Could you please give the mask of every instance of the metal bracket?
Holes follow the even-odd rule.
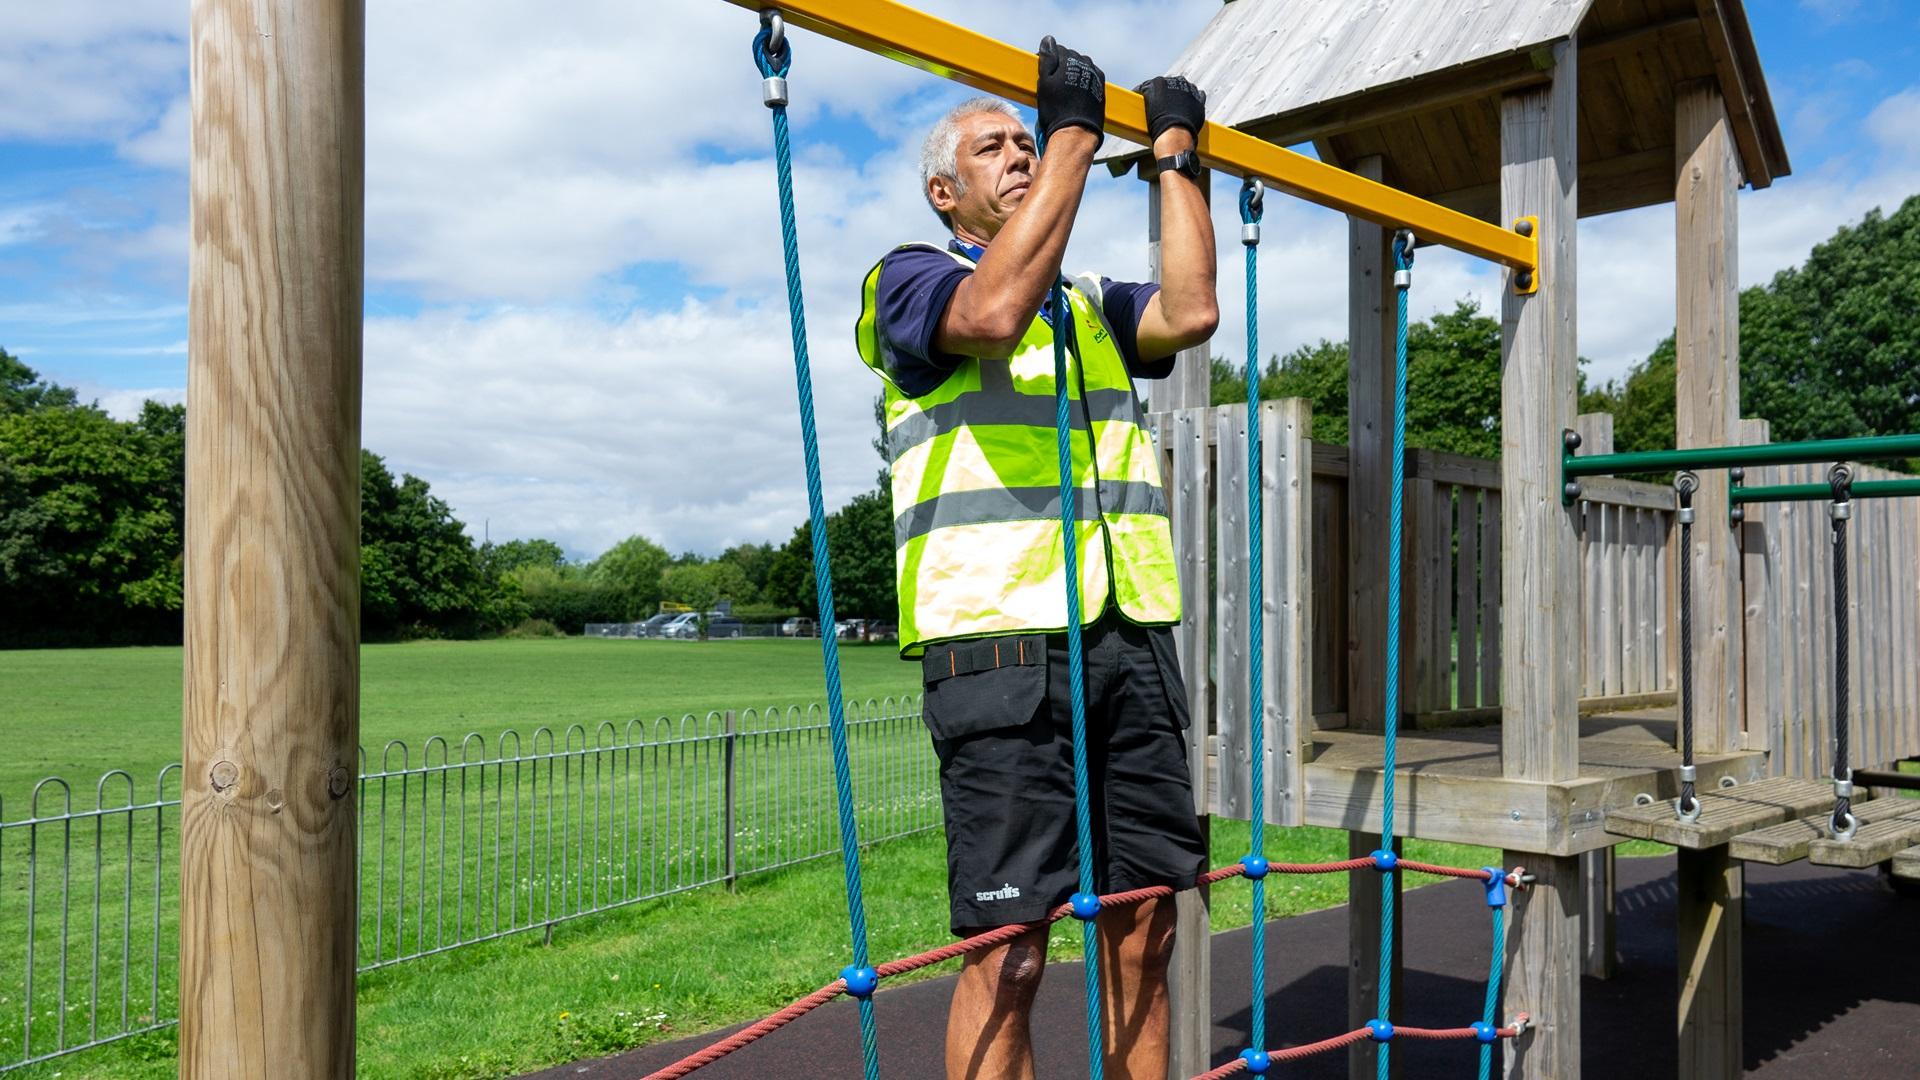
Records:
[[[1540,281],[1538,251],[1539,220],[1537,216],[1522,216],[1515,221],[1512,228],[1515,233],[1532,241],[1534,255],[1533,264],[1536,269],[1515,271],[1512,275],[1513,292],[1517,295],[1532,295],[1538,292]]]

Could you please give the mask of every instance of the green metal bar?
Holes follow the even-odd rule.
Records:
[[[1715,469],[1734,467],[1839,462],[1920,456],[1920,434],[1908,434],[1814,441],[1633,452],[1582,456],[1570,453],[1563,456],[1563,475],[1567,479],[1625,473]]]
[[[1731,490],[1733,504],[1806,501],[1829,501],[1832,496],[1830,485],[1823,483],[1808,483],[1752,487],[1736,486]],[[1864,499],[1920,496],[1920,478],[1898,480],[1854,482],[1851,486],[1851,498]]]

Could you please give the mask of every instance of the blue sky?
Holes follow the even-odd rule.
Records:
[[[573,0],[563,21],[535,0],[474,4],[453,24],[428,0],[384,0],[369,6],[367,391],[365,443],[397,467],[427,477],[476,533],[553,536],[580,557],[641,531],[679,549],[713,551],[735,541],[782,540],[803,514],[766,118],[745,52],[752,16],[716,1]],[[0,346],[125,416],[145,397],[181,400],[186,378],[187,144],[186,4],[176,0],[79,0],[78,4],[9,5],[0,21],[0,293]],[[842,501],[872,482],[870,377],[856,367],[847,338],[858,276],[891,244],[938,233],[918,196],[912,161],[926,124],[967,91],[890,62],[800,33],[793,90],[801,225],[831,502]],[[1795,171],[1768,191],[1742,194],[1741,279],[1750,284],[1794,263],[1838,225],[1920,189],[1920,7],[1900,0],[1753,0],[1747,5]],[[1672,327],[1672,210],[1656,207],[1582,223],[1580,346],[1599,378],[1618,377]],[[1217,10],[1216,0],[926,0],[924,8],[1004,40],[1027,43],[1050,31],[1095,56],[1118,83],[1158,72]],[[1344,227],[1332,213],[1293,204],[1270,213],[1262,266],[1263,342],[1276,349],[1344,333]],[[1119,277],[1144,276],[1144,185],[1095,173],[1068,263]],[[1461,257],[1423,254],[1417,314],[1495,295],[1493,273]],[[1234,357],[1244,333],[1229,302],[1216,351]],[[1223,296],[1243,287],[1235,260],[1225,261]]]

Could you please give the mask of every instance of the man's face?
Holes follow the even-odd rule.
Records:
[[[1036,158],[1034,140],[1017,118],[996,112],[980,112],[961,118],[956,160],[957,186],[942,176],[929,180],[929,192],[935,206],[950,216],[957,232],[979,241],[990,241],[1022,202],[1032,182]]]

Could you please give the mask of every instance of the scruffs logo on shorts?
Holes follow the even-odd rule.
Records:
[[[983,902],[1015,899],[1021,897],[1021,889],[1006,883],[1002,888],[994,890],[976,892],[975,897],[976,902]]]

